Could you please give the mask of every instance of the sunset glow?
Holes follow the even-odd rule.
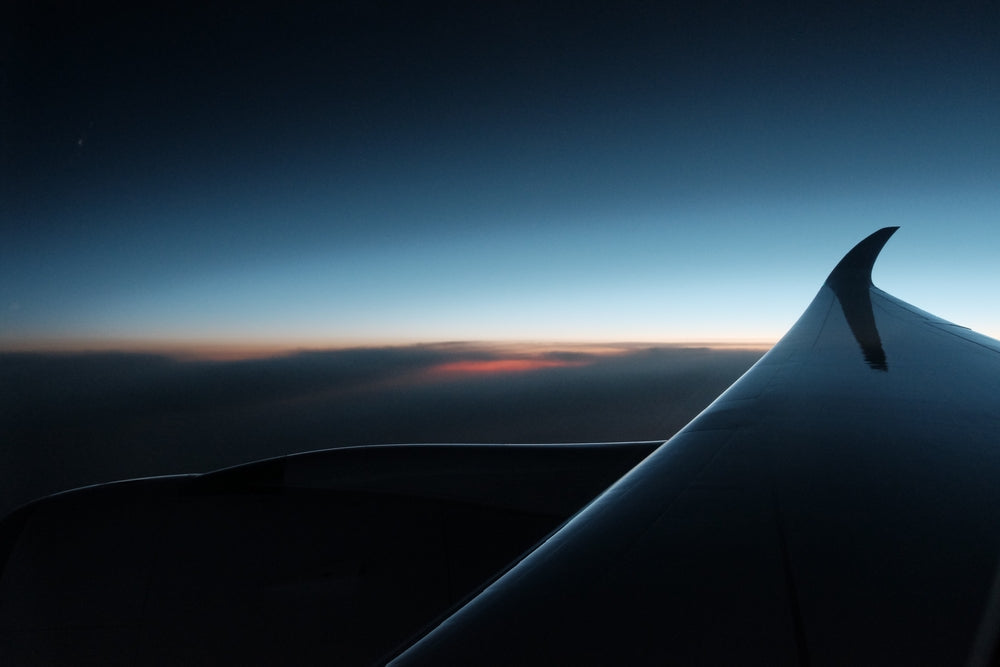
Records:
[[[547,359],[494,359],[492,360],[477,360],[450,362],[436,366],[430,372],[435,374],[494,373],[506,373],[531,371],[549,368],[555,368],[585,365],[584,361],[563,361]]]
[[[515,10],[500,4],[326,3],[310,8],[242,5],[215,14],[140,7],[125,13],[22,2],[4,24],[13,39],[0,86],[4,134],[0,178],[0,351],[147,351],[200,359],[256,358],[306,350],[426,344],[447,341],[539,341],[551,347],[619,341],[681,344],[709,341],[770,345],[789,329],[844,252],[878,227],[902,226],[875,267],[876,285],[931,313],[989,335],[1000,336],[1000,286],[995,268],[1000,249],[1000,96],[996,6],[868,6],[761,4],[737,15],[715,13],[710,3],[649,3],[603,11],[588,3],[531,3]],[[513,373],[546,367],[516,352],[506,361],[444,369],[442,373]]]

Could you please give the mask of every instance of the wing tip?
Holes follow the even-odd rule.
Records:
[[[899,228],[898,226],[888,226],[874,232],[854,246],[840,261],[827,278],[826,284],[831,287],[868,287],[872,285],[871,274],[873,266],[882,249],[888,240]]]

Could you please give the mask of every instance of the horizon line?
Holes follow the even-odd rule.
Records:
[[[98,354],[102,353],[149,354],[186,360],[231,361],[287,356],[304,353],[364,349],[407,348],[454,348],[487,349],[519,357],[525,357],[557,351],[571,351],[596,354],[613,354],[651,347],[767,350],[775,344],[776,340],[726,338],[679,340],[563,340],[551,339],[491,340],[487,339],[397,340],[363,340],[312,342],[185,340],[178,341],[139,339],[100,338],[48,338],[42,339],[11,341],[0,340],[0,354]]]

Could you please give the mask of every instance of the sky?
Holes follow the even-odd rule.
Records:
[[[134,3],[133,7],[14,1],[3,9],[0,93],[0,350],[143,350],[237,357],[267,351],[479,341],[581,344],[636,342],[774,343],[794,321],[844,252],[871,231],[900,224],[875,270],[875,284],[923,309],[998,338],[1000,327],[1000,12],[998,2],[681,3],[583,2],[495,3]]]

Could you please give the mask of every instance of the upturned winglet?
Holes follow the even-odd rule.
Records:
[[[836,295],[851,331],[862,351],[865,361],[873,370],[888,371],[888,362],[878,330],[872,306],[870,289],[873,285],[871,278],[872,268],[882,248],[898,227],[893,226],[880,229],[863,240],[844,256],[826,280],[826,284]]]
[[[843,257],[827,278],[826,284],[838,292],[851,290],[866,289],[872,285],[871,274],[873,266],[884,245],[898,228],[898,226],[889,226],[881,229],[873,233],[860,242]]]

